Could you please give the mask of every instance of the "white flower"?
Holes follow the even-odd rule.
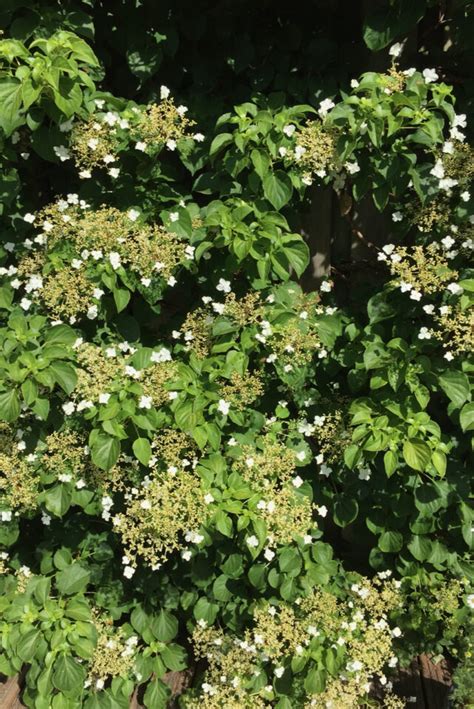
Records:
[[[34,214],[30,213],[26,213],[23,218],[24,221],[31,224],[35,221],[36,218]]]
[[[66,415],[70,415],[74,412],[76,407],[74,403],[70,401],[71,402],[67,402],[62,405],[62,409]]]
[[[127,215],[127,216],[131,221],[135,222],[138,218],[140,216],[140,212],[138,210],[131,208],[133,209],[128,210]]]
[[[108,393],[101,393],[99,396],[99,403],[102,404],[107,404],[110,399],[111,395]]]
[[[0,514],[1,516],[1,520],[2,522],[6,522],[11,521],[12,517],[12,511],[10,510],[2,510]]]
[[[188,107],[184,106],[185,105],[181,105],[176,108],[177,112],[182,118],[188,111]]]
[[[392,636],[395,637],[400,637],[402,634],[402,632],[400,628],[398,627],[394,627],[392,631]]]
[[[275,556],[275,551],[274,553],[271,549],[267,548],[264,552],[264,556],[267,561],[272,561]]]
[[[356,160],[353,162],[348,162],[344,163],[344,166],[349,174],[355,174],[359,172],[360,171],[360,167]]]
[[[462,200],[462,201],[467,202],[470,200],[470,194],[468,191],[464,191],[460,196]]]
[[[293,124],[288,124],[283,127],[283,132],[287,137],[291,138],[294,133],[297,127]]]
[[[439,77],[435,69],[425,68],[422,73],[426,83],[431,83],[437,81]]]
[[[328,510],[326,506],[324,505],[316,507],[317,513],[319,516],[323,517],[323,518],[327,516]]]
[[[449,235],[440,240],[442,244],[446,249],[450,249],[455,243],[455,239],[454,239]]]
[[[97,305],[93,305],[88,308],[88,309],[86,314],[88,319],[94,320],[93,319],[97,318],[98,314],[98,307]]]
[[[133,576],[135,572],[135,569],[131,566],[125,566],[123,571],[123,575],[128,579],[131,579]]]
[[[365,481],[369,480],[371,476],[371,472],[369,468],[363,468],[359,470],[358,478],[363,481]]]
[[[332,289],[332,283],[329,281],[324,281],[321,283],[320,290],[322,292],[330,292]]]
[[[49,526],[51,522],[51,516],[50,516],[44,512],[43,511],[41,517],[41,521],[45,526]]]
[[[431,334],[428,328],[426,327],[421,327],[418,335],[418,339],[422,340],[424,339],[428,340],[431,339]]]
[[[167,86],[163,85],[160,88],[160,97],[163,101],[163,99],[167,99],[170,95],[170,90]]]
[[[177,145],[176,141],[172,139],[168,139],[166,143],[166,147],[171,151],[173,151],[176,149]]]
[[[423,311],[428,314],[430,315],[433,314],[435,306],[433,304],[423,305]]]
[[[151,409],[152,405],[152,397],[142,395],[144,396],[141,396],[138,404],[139,408],[142,408]]]
[[[437,160],[434,167],[430,170],[430,174],[438,178],[438,179],[442,179],[445,175],[445,170],[443,164],[441,160]]]
[[[320,474],[325,476],[328,477],[332,472],[332,468],[323,463],[320,468]]]
[[[417,301],[421,301],[420,300],[422,296],[421,292],[418,291],[414,289],[412,289],[410,293],[410,299]]]
[[[202,142],[205,140],[205,136],[201,133],[198,132],[193,135],[193,139],[197,142]]]
[[[113,269],[116,270],[121,266],[121,258],[119,253],[117,252],[111,252],[109,255],[109,261],[112,266]]]
[[[184,550],[186,551],[182,551],[181,556],[182,559],[186,561],[189,561],[192,557],[192,552],[189,550]]]
[[[453,141],[447,141],[443,144],[442,151],[443,153],[448,154],[453,154],[454,152],[454,146],[452,142]]]
[[[283,157],[288,153],[287,148],[286,148],[283,146],[281,146],[278,150],[280,156]]]
[[[216,287],[216,290],[221,291],[227,293],[231,292],[231,288],[230,281],[228,281],[222,278],[220,278],[218,283]]]
[[[301,159],[301,158],[306,152],[306,148],[305,148],[302,146],[297,145],[295,148],[295,158],[297,161]]]
[[[298,489],[304,483],[303,479],[299,476],[296,476],[296,477],[292,479],[292,485],[296,488]]]
[[[204,497],[205,504],[211,504],[213,501],[214,503],[214,498],[211,493],[207,493]]]
[[[54,154],[59,158],[61,162],[63,162],[71,158],[71,156],[70,151],[63,145],[59,145],[61,146],[54,146],[53,148]]]
[[[389,51],[389,55],[395,58],[398,58],[401,54],[403,50],[404,44],[405,43],[396,43],[390,47]]]
[[[108,174],[113,178],[115,179],[119,176],[120,172],[120,168],[113,167],[108,170]]]
[[[259,542],[258,538],[254,535],[250,536],[246,538],[246,543],[249,547],[254,548],[258,547],[259,546]]]
[[[274,673],[277,678],[281,678],[283,676],[285,669],[284,667],[278,667],[274,669]]]
[[[311,186],[313,182],[313,181],[310,176],[305,176],[303,177],[302,178],[302,183],[306,185],[307,186]]]
[[[302,450],[297,452],[296,457],[298,460],[302,462],[303,461],[306,459],[306,451]]]
[[[148,510],[150,510],[152,506],[150,501],[148,500],[142,500],[140,503],[140,505],[141,509]]]
[[[58,480],[65,483],[70,482],[72,479],[72,475],[70,474],[59,474],[58,476]]]
[[[453,127],[457,127],[466,128],[467,126],[466,114],[458,114],[454,116],[454,118],[452,124]]]
[[[412,285],[406,282],[402,281],[401,281],[399,285],[400,285],[400,289],[402,293],[405,292],[409,292],[413,287]]]
[[[447,352],[444,354],[444,358],[448,361],[452,361],[454,358],[454,357],[453,353],[449,352]]]
[[[469,608],[474,609],[474,594],[469,594],[466,599],[466,604],[467,604]]]
[[[177,282],[176,278],[174,276],[170,276],[167,280],[167,284],[171,287],[173,287]]]
[[[112,127],[118,122],[119,118],[117,114],[113,112],[109,111],[105,114],[104,118],[104,122],[108,124],[111,128]]]
[[[89,400],[82,400],[78,403],[76,408],[78,412],[84,410],[88,409],[93,407],[93,402]]]
[[[448,283],[447,290],[448,290],[454,295],[458,295],[462,293],[463,293],[463,288],[458,284],[454,282],[453,282],[449,284]]]
[[[135,149],[139,151],[143,152],[146,150],[147,144],[146,142],[142,141],[138,141],[135,145]]]
[[[157,351],[154,351],[151,356],[151,361],[155,363],[160,362],[171,361],[171,351],[164,347]]]
[[[76,483],[75,487],[80,490],[81,489],[82,489],[86,486],[86,482],[81,478]]]
[[[323,118],[326,117],[330,110],[335,106],[334,102],[330,99],[324,99],[324,100],[320,102],[319,106],[318,113],[322,119]]]
[[[350,83],[351,88],[358,88],[359,86],[359,81],[355,79],[352,79]]]
[[[403,215],[400,211],[396,211],[392,213],[392,221],[397,222],[399,222],[403,220]]]
[[[22,298],[20,302],[20,306],[23,310],[27,311],[30,307],[32,305],[32,301],[25,297],[23,298]]]
[[[179,220],[179,213],[177,212],[173,212],[169,214],[169,218],[171,222],[175,222]]]
[[[218,402],[218,406],[217,407],[218,411],[224,415],[224,416],[228,415],[230,408],[230,403],[229,403],[222,399],[221,398]]]
[[[348,662],[346,666],[347,671],[352,672],[357,672],[363,669],[363,663],[358,660],[353,660],[355,661]]]

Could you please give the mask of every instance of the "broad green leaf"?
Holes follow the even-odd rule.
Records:
[[[102,434],[98,434],[94,439],[91,445],[91,456],[93,463],[103,470],[109,470],[117,462],[120,452],[120,443],[116,438]]]
[[[403,449],[403,456],[406,463],[412,468],[420,472],[425,472],[431,460],[431,450],[429,446],[419,439],[409,439],[404,442]]]
[[[49,367],[49,370],[52,374],[55,380],[64,391],[69,394],[73,391],[77,383],[77,374],[72,364],[58,360],[51,363]]]
[[[146,466],[149,462],[152,454],[151,445],[147,438],[137,438],[133,443],[132,447],[134,453],[136,457],[142,464]]]
[[[392,531],[385,531],[380,537],[378,542],[378,546],[382,551],[387,553],[392,552],[397,552],[401,550],[403,543],[403,536],[400,532]]]
[[[461,427],[464,432],[474,430],[474,403],[469,403],[464,405],[460,413],[460,421]]]
[[[178,630],[178,623],[177,618],[167,611],[162,609],[152,623],[152,629],[156,637],[160,642],[167,643],[174,639],[176,637]]]
[[[79,563],[75,562],[56,574],[56,584],[59,592],[65,595],[71,595],[79,592],[83,592],[86,588],[90,578],[90,573],[83,567]]]
[[[10,423],[16,420],[20,413],[20,403],[18,395],[15,389],[12,389],[7,392],[0,393],[0,420]]]
[[[333,517],[336,524],[341,527],[345,527],[355,520],[358,514],[359,509],[357,501],[346,495],[339,495],[334,505],[334,510]]]
[[[65,693],[75,693],[75,698],[81,695],[84,681],[86,677],[86,668],[81,665],[68,654],[60,654],[56,660],[54,666],[54,670],[52,680],[55,687],[59,690]]]
[[[439,382],[441,387],[451,401],[452,401],[456,408],[460,408],[466,402],[470,400],[470,387],[468,378],[464,373],[456,370],[452,370],[446,372],[439,377]]]
[[[270,173],[265,176],[262,181],[264,190],[264,195],[276,210],[278,211],[290,201],[293,191],[293,187],[289,176],[281,170],[278,170],[274,173]]]

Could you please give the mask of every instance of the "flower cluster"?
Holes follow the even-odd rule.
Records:
[[[393,649],[393,639],[401,635],[400,628],[390,626],[390,613],[400,605],[400,596],[397,582],[376,578],[372,581],[364,579],[352,584],[350,596],[340,599],[328,592],[316,590],[292,606],[283,604],[278,606],[263,602],[254,609],[252,626],[241,638],[229,636],[220,629],[209,628],[199,622],[192,637],[196,656],[206,659],[208,666],[199,696],[185,696],[185,706],[198,707],[197,700],[206,708],[228,706],[234,707],[271,706],[275,696],[275,684],[284,675],[292,679],[294,690],[293,695],[301,706],[340,709],[351,709],[368,696],[376,676],[390,693],[390,685],[384,672],[397,664]],[[317,694],[304,688],[298,674],[305,668],[310,669],[313,656],[321,657],[323,652],[332,657],[332,666]],[[403,707],[402,703],[392,701],[391,707]]]

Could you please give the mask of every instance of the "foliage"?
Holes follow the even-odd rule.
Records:
[[[329,29],[339,11],[332,2],[319,27],[276,6],[259,36],[265,4],[219,3],[219,8],[124,2],[110,12],[99,3],[10,3],[3,11],[7,36],[0,41],[2,158],[0,277],[0,412],[1,672],[10,676],[26,666],[25,706],[57,709],[126,707],[137,688],[147,708],[166,707],[170,696],[164,675],[200,663],[193,687],[181,697],[182,706],[291,707],[373,705],[374,678],[385,688],[384,707],[402,706],[390,689],[390,670],[419,652],[465,656],[473,605],[471,552],[474,520],[469,471],[474,423],[472,393],[473,216],[470,189],[474,165],[467,137],[466,95],[447,80],[462,62],[467,42],[428,69],[419,57],[405,69],[406,35],[429,21],[436,2],[389,3],[368,10],[352,55],[364,71],[357,79],[346,76],[335,58],[344,34]],[[352,283],[349,297],[337,267],[312,288],[302,288],[313,248],[302,236],[302,217],[314,195],[333,193],[353,232],[366,242],[368,268],[364,284]],[[357,230],[355,213],[369,204],[386,218],[386,231],[376,247]],[[460,22],[472,18],[466,2],[452,7],[451,36],[461,36]],[[370,71],[370,52],[390,47],[383,69]],[[245,9],[242,30],[237,42],[231,27]]]

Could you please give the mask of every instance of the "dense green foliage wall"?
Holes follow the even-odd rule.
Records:
[[[469,698],[469,664],[473,606],[472,393],[474,200],[470,193],[474,164],[469,131],[472,95],[473,4],[430,0],[355,2],[316,0],[297,8],[281,2],[5,2],[0,7],[0,221],[0,587],[1,674],[27,673],[23,704],[36,709],[127,708],[134,693],[150,709],[168,706],[167,672],[191,669],[192,682],[179,699],[182,707],[405,707],[392,691],[389,673],[419,651],[459,658],[459,701]],[[365,263],[357,278],[329,263],[324,279],[308,279],[310,258],[320,247],[322,228],[314,207],[320,195],[330,196],[351,234],[364,244]],[[383,214],[382,233],[356,221],[361,204]],[[301,236],[313,204],[309,239]]]

